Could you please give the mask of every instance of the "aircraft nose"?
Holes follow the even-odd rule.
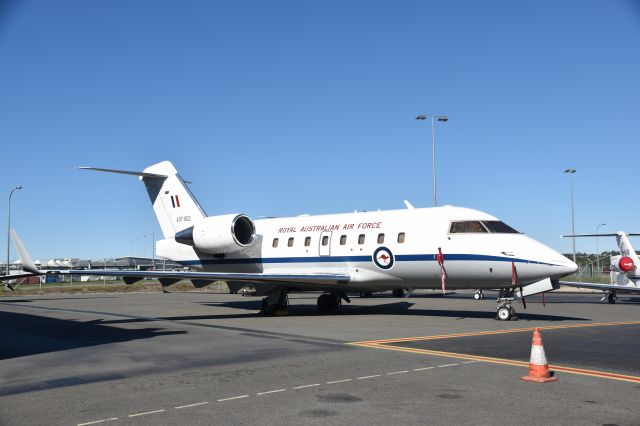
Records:
[[[572,261],[568,259],[565,260],[563,267],[562,265],[563,271],[562,276],[569,275],[577,272],[579,268],[577,264]]]
[[[578,271],[578,266],[571,260],[562,254],[551,248],[540,243],[534,244],[535,250],[539,255],[541,260],[548,265],[547,274],[553,279],[558,279],[565,276],[570,275]]]
[[[563,277],[577,272],[579,268],[576,263],[559,253],[556,253],[556,257],[554,258],[554,262],[557,266],[553,267],[553,275],[557,278]]]

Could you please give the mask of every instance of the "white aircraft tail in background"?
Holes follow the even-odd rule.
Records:
[[[44,275],[44,272],[39,270],[28,253],[17,233],[14,229],[11,229],[11,235],[13,239],[15,247],[19,254],[21,261],[23,271],[21,273],[5,275],[0,276],[0,281],[4,281],[5,287],[11,290],[15,289],[8,281],[13,281],[17,279],[40,275]]]
[[[631,293],[640,294],[640,262],[637,254],[629,240],[628,236],[640,236],[640,234],[634,233],[629,234],[621,231],[615,233],[597,234],[587,234],[565,235],[562,237],[615,237],[620,251],[620,255],[611,256],[610,261],[610,284],[606,284],[560,281],[560,284],[575,287],[596,289],[605,291],[607,293],[603,300],[607,300],[611,304],[615,303],[618,292],[623,293]],[[599,256],[599,252],[595,255]]]

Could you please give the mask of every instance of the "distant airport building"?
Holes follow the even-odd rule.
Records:
[[[96,260],[85,260],[77,258],[61,258],[46,260],[35,260],[34,262],[39,269],[44,270],[94,269],[111,269],[134,270],[168,270],[183,269],[182,265],[175,262],[161,258],[157,258],[126,256],[124,257]],[[10,271],[17,273],[22,269],[20,259],[10,263]],[[6,269],[6,263],[0,263],[0,268]]]

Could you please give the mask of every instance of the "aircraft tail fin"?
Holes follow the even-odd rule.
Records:
[[[27,251],[22,242],[18,236],[17,232],[13,229],[11,229],[11,233],[16,249],[18,252],[21,259],[22,269],[28,272],[38,274],[40,272]]]
[[[626,256],[632,259],[635,265],[637,265],[640,263],[637,255],[633,247],[630,242],[626,233],[622,232],[618,232],[616,236],[617,243],[621,254],[621,256]]]
[[[189,189],[186,182],[180,176],[171,162],[164,161],[148,167],[141,172],[89,167],[80,167],[80,169],[100,171],[138,176],[145,185],[157,219],[163,232],[164,238],[173,238],[176,233],[195,224],[207,215]]]

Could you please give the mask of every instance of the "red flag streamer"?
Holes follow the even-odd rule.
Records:
[[[543,306],[546,307],[545,292],[542,293],[542,298]]]
[[[442,252],[440,246],[438,249],[438,254],[435,256],[436,260],[440,266],[441,272],[441,286],[443,295],[447,294],[446,293],[445,287],[446,281],[446,272],[444,268],[444,256]]]
[[[517,271],[514,260],[513,262],[512,260],[512,281],[511,285],[515,287],[517,283]],[[524,287],[520,286],[520,292],[524,309],[526,309],[526,303],[525,298],[523,294],[523,288]]]

